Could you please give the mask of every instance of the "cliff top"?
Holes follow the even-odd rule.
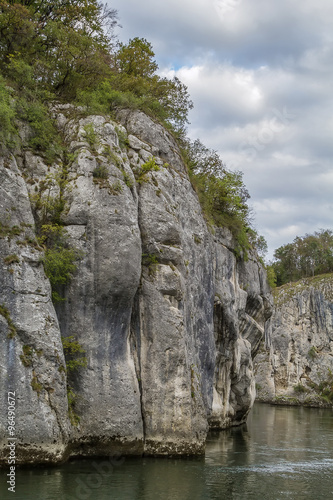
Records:
[[[326,273],[328,274],[323,274],[312,277],[304,278],[296,282],[291,282],[276,288],[272,292],[274,299],[274,303],[276,306],[280,306],[292,299],[297,295],[303,292],[312,288],[321,292],[327,300],[333,301],[333,273]]]

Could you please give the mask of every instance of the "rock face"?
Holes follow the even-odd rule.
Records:
[[[285,285],[275,293],[275,305],[273,315],[267,323],[265,335],[265,341],[255,359],[257,394],[259,400],[266,402],[289,404],[303,404],[311,406],[331,405],[333,401],[333,375],[333,275],[324,275],[306,279],[294,284]]]
[[[0,358],[0,385],[2,406],[1,417],[1,461],[7,462],[9,450],[7,446],[10,435],[7,430],[8,393],[15,393],[16,419],[16,437],[20,444],[20,461],[25,463],[52,462],[59,460],[64,456],[68,443],[70,427],[68,419],[68,411],[65,374],[59,368],[65,364],[58,321],[52,304],[50,282],[46,279],[40,259],[42,255],[33,232],[34,222],[26,186],[15,160],[0,161],[1,210],[0,267],[1,271],[0,290]]]
[[[72,108],[64,106],[54,110],[68,148],[68,163],[48,165],[28,151],[1,161],[1,283],[0,287],[1,367],[1,400],[6,401],[8,391],[16,392],[17,461],[23,463],[58,462],[72,455],[109,455],[114,453],[166,455],[203,454],[208,428],[223,428],[244,422],[254,400],[255,389],[252,359],[262,339],[265,322],[271,311],[270,296],[265,271],[252,254],[247,262],[236,258],[231,234],[225,229],[209,230],[190,182],[177,145],[169,133],[141,112],[121,112],[116,123],[98,115],[80,119],[71,117]],[[61,205],[61,221],[66,229],[66,242],[78,251],[77,269],[68,285],[62,291],[67,299],[52,305],[50,285],[42,267],[43,249],[36,242],[35,227],[40,228],[48,212]],[[66,375],[61,337],[74,337],[86,351],[87,366]],[[0,416],[3,464],[8,453],[6,414]],[[69,420],[68,412],[80,418]],[[70,391],[70,408],[67,397],[68,387]]]

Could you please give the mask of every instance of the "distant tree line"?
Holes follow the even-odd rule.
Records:
[[[286,244],[278,248],[274,253],[274,261],[269,264],[268,268],[272,285],[275,281],[276,287],[292,281],[296,281],[302,278],[314,276],[320,274],[333,272],[333,231],[328,229],[323,229],[312,234],[307,234],[303,237],[296,237],[292,243]]]

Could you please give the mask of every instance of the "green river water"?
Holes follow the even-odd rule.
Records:
[[[18,469],[16,475],[16,490],[14,494],[7,490],[5,475],[8,471],[2,470],[2,481],[0,487],[0,500],[14,499],[19,500],[196,500],[242,499],[272,500],[333,499],[333,410],[284,407],[256,404],[252,410],[246,425],[226,431],[209,433],[205,457],[181,459],[130,458],[77,460],[59,467],[48,468]]]

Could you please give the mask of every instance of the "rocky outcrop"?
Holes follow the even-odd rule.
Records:
[[[258,399],[265,402],[288,404],[299,404],[311,406],[319,406],[332,405],[333,399],[333,374],[333,275],[323,275],[286,285],[275,291],[275,305],[273,315],[267,323],[265,339],[255,359],[257,394]]]
[[[42,253],[37,243],[33,229],[34,223],[26,185],[14,158],[0,160],[1,218],[0,233],[1,276],[0,285],[0,358],[0,386],[2,406],[1,414],[1,460],[7,462],[8,452],[8,440],[11,436],[8,431],[8,393],[15,393],[15,436],[20,444],[19,449],[19,460],[27,463],[60,461],[65,454],[70,433],[65,376],[61,369],[65,364],[58,321],[51,299],[51,286],[45,276],[41,259]]]
[[[8,391],[15,391],[17,399],[16,424],[18,441],[16,458],[20,462],[58,462],[70,455],[107,455],[115,453],[131,454],[174,455],[203,453],[208,428],[223,428],[244,422],[255,398],[254,377],[252,359],[262,339],[265,320],[270,316],[270,294],[263,268],[252,254],[246,262],[236,258],[232,236],[227,230],[208,228],[176,143],[168,132],[141,112],[121,112],[116,122],[101,116],[74,118],[70,105],[53,109],[68,149],[66,163],[49,165],[27,151],[1,162],[1,273],[1,393],[4,401]],[[62,288],[66,300],[52,304],[50,285],[43,268],[43,248],[37,243],[35,229],[40,229],[46,216],[61,206],[60,221],[66,227],[66,243],[78,251],[77,269],[68,285]],[[87,365],[72,373],[65,373],[61,336],[75,338],[86,351]],[[5,414],[1,413],[2,462],[6,460],[7,427]],[[76,403],[68,408],[67,386]],[[75,411],[76,421],[68,419],[68,410]]]
[[[209,420],[211,428],[223,428],[244,422],[255,398],[255,382],[253,376],[253,369],[252,360],[263,338],[265,321],[270,317],[272,302],[265,271],[257,259],[250,255],[250,260],[237,262],[232,251],[232,243],[225,230],[217,230],[217,237],[215,241],[215,287],[214,320],[215,352],[216,353],[212,412]]]

